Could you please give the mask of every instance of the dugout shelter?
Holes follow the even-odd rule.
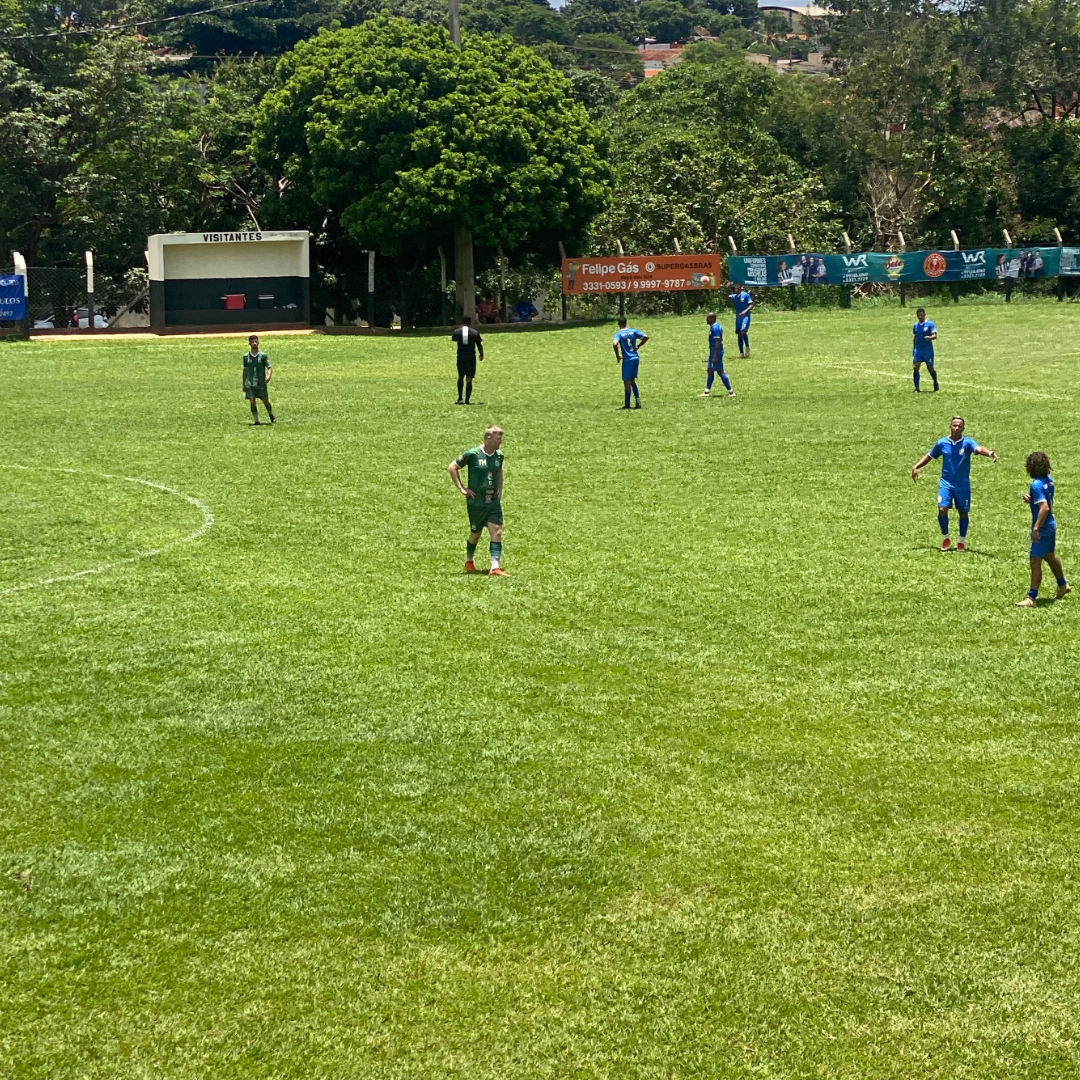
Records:
[[[301,329],[310,326],[309,232],[289,231],[212,232],[157,234],[148,237],[147,259],[149,272],[150,327],[157,333],[261,329]]]

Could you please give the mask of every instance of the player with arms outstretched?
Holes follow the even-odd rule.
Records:
[[[627,327],[626,317],[620,317],[618,321],[619,329],[614,336],[612,342],[616,360],[622,364],[622,378],[624,386],[624,409],[631,409],[630,398],[632,392],[635,400],[634,409],[641,409],[640,397],[636,381],[640,359],[638,350],[649,340],[648,336],[639,330]]]
[[[250,405],[254,425],[260,425],[257,403],[259,399],[264,403],[271,425],[276,422],[268,394],[268,384],[272,376],[272,369],[266,352],[259,349],[259,337],[253,334],[249,338],[249,350],[242,358],[242,390]]]
[[[509,576],[501,568],[503,518],[501,504],[503,485],[503,455],[500,449],[504,432],[499,426],[490,426],[485,430],[482,444],[465,451],[449,464],[448,471],[455,486],[465,498],[470,525],[467,546],[466,573],[478,573],[474,560],[475,551],[484,527],[488,529],[489,537],[490,565],[489,576]],[[468,466],[468,487],[461,483],[460,470]]]
[[[970,464],[973,455],[986,456],[996,463],[996,452],[981,446],[974,440],[964,436],[965,422],[962,417],[953,416],[950,423],[950,434],[938,440],[930,450],[911,467],[912,481],[917,481],[920,469],[936,458],[942,458],[942,467],[938,493],[938,520],[943,539],[940,550],[947,551],[951,548],[948,512],[954,507],[958,511],[960,539],[956,546],[958,551],[965,550],[971,500],[970,477]]]
[[[709,351],[707,363],[707,384],[705,389],[699,397],[710,397],[715,375],[719,375],[728,392],[729,397],[736,396],[730,381],[724,370],[723,361],[724,350],[723,345],[723,331],[714,311],[707,314]]]
[[[750,347],[748,337],[752,309],[754,302],[750,294],[743,285],[737,293],[728,294],[733,303],[735,310],[735,326],[740,356],[750,357]]]
[[[914,392],[920,392],[920,369],[924,363],[932,378],[934,391],[940,390],[935,367],[933,341],[938,338],[935,323],[926,319],[925,309],[919,308],[916,313],[917,320],[913,327],[913,370]]]
[[[1022,498],[1030,507],[1032,516],[1031,543],[1029,554],[1030,566],[1030,587],[1026,597],[1016,604],[1020,607],[1035,607],[1042,580],[1042,562],[1046,562],[1055,576],[1057,587],[1055,599],[1061,599],[1072,591],[1067,582],[1060,559],[1056,553],[1056,523],[1053,512],[1054,482],[1050,474],[1051,465],[1048,456],[1042,452],[1032,452],[1026,460],[1026,470],[1031,479],[1029,490]]]

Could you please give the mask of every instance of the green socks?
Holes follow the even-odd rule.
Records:
[[[499,568],[502,551],[502,546],[501,542],[491,541],[489,549],[490,553],[491,567],[493,569]]]
[[[466,549],[467,557],[467,561],[473,561],[477,545],[472,543],[467,542]]]

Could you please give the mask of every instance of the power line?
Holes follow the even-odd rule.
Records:
[[[118,24],[102,27],[92,27],[48,32],[39,34],[14,35],[6,34],[0,35],[0,40],[14,41],[63,37],[77,35],[112,32],[116,30],[133,29],[223,11],[253,3],[263,3],[267,0],[234,0],[234,2],[207,9],[154,19],[138,21],[126,24]]]

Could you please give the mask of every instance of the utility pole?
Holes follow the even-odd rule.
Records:
[[[455,305],[460,316],[475,320],[476,314],[474,265],[473,254],[473,238],[470,228],[455,228]],[[449,23],[450,35],[454,45],[460,50],[461,41],[459,0],[449,0]]]
[[[452,41],[459,49],[461,46],[460,23],[459,0],[449,0],[449,28]]]

